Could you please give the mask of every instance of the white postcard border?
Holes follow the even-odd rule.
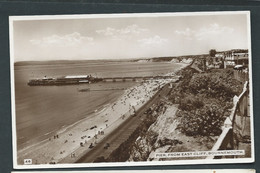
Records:
[[[114,14],[104,14],[68,15],[52,15],[18,16],[9,16],[9,27],[10,49],[10,64],[11,86],[11,93],[12,131],[13,157],[13,167],[16,169],[49,168],[53,168],[92,167],[108,167],[139,166],[164,165],[182,165],[205,164],[212,164],[241,163],[250,163],[255,161],[254,131],[253,124],[253,96],[252,73],[252,63],[251,40],[250,11],[219,11],[213,12],[188,12],[166,13],[136,13]],[[198,160],[185,160],[165,161],[127,162],[100,163],[84,163],[62,164],[57,164],[53,165],[49,164],[43,165],[17,165],[17,147],[16,130],[15,99],[14,72],[14,59],[13,26],[13,21],[39,20],[44,20],[67,19],[76,19],[99,18],[110,18],[133,17],[149,17],[172,16],[187,16],[220,15],[235,15],[237,14],[243,14],[247,15],[248,42],[249,60],[249,75],[250,83],[249,81],[250,93],[250,113],[251,119],[250,123],[251,127],[251,158],[233,159],[218,159],[206,160],[202,159]]]

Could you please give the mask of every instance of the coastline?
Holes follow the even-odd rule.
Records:
[[[100,140],[110,132],[114,130],[124,121],[130,116],[134,113],[134,109],[136,110],[142,106],[146,102],[156,93],[157,89],[173,80],[171,79],[162,79],[158,80],[153,80],[142,82],[139,84],[129,88],[125,90],[123,94],[117,100],[112,103],[108,105],[104,105],[100,110],[95,112],[88,117],[70,125],[58,130],[56,134],[58,136],[45,140],[33,145],[18,151],[17,155],[17,160],[18,164],[23,164],[23,159],[32,159],[32,164],[36,164],[65,163],[69,163],[79,157],[82,152],[88,148],[91,143],[94,143]],[[184,68],[189,64],[182,63],[184,64],[178,69],[174,69],[174,71],[167,75],[171,75]],[[97,138],[94,136],[97,135]]]

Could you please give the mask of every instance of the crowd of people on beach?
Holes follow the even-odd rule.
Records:
[[[45,143],[42,147],[40,146],[37,148],[40,153],[37,157],[38,163],[56,163],[62,160],[67,157],[72,160],[78,158],[78,149],[86,146],[90,146],[87,148],[93,148],[96,141],[100,139],[99,136],[104,136],[108,128],[115,128],[121,123],[126,120],[129,116],[134,115],[136,110],[138,109],[144,104],[163,86],[171,81],[170,79],[160,79],[156,80],[148,80],[137,83],[137,85],[126,90],[124,94],[115,102],[109,106],[101,112],[95,112],[95,116],[91,119],[84,121],[71,129],[62,133],[54,135],[53,138],[49,138],[49,143]],[[24,153],[24,157],[33,157],[33,152],[37,152],[35,148],[35,150]],[[43,157],[39,157],[40,154]]]

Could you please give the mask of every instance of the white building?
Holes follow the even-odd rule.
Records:
[[[226,53],[224,57],[224,68],[234,67],[236,65],[242,65],[247,66],[248,64],[248,53],[244,53],[233,51]]]

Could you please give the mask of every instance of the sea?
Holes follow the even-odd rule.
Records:
[[[51,77],[59,77],[69,75],[90,75],[100,77],[134,77],[160,75],[168,73],[180,68],[180,64],[165,62],[147,62],[143,63],[139,62],[119,61],[67,61],[63,62],[49,62],[33,63],[29,62],[25,63],[16,63],[14,67],[15,102],[16,131],[17,141],[17,150],[21,149],[46,139],[55,134],[59,131],[91,115],[95,112],[101,111],[106,106],[115,101],[123,94],[125,89],[136,85],[141,81],[109,82],[102,82],[87,84],[56,86],[29,86],[27,84],[30,79],[43,78],[44,76]],[[81,92],[82,89],[89,89],[89,91]]]

